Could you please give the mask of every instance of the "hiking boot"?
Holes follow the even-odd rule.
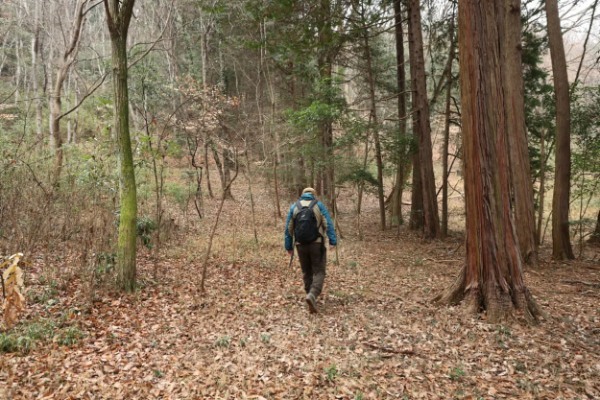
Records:
[[[306,296],[306,300],[309,310],[311,314],[317,313],[316,302],[316,300],[313,294],[311,293],[310,293]]]

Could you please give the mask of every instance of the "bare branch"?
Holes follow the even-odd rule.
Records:
[[[153,50],[157,43],[161,41],[164,34],[168,25],[168,21],[170,20],[171,14],[174,8],[174,1],[176,0],[172,0],[170,9],[166,19],[167,23],[166,22],[161,32],[158,37],[144,53],[139,57],[131,63],[129,64],[128,68],[131,68],[144,58]]]
[[[109,73],[105,73],[98,82],[98,83],[93,85],[92,87],[83,97],[76,105],[69,110],[57,117],[59,118],[56,119],[60,120],[78,109],[88,97],[89,97],[103,84],[105,80]]]

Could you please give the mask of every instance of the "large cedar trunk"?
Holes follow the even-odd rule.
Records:
[[[566,62],[558,9],[557,0],[545,0],[549,43],[551,56],[556,102],[556,137],[555,160],[555,177],[552,210],[552,222],[553,258],[558,260],[567,259],[573,259],[574,255],[570,241],[569,224],[570,178],[570,161],[571,157],[570,142],[570,110],[569,87]]]
[[[521,256],[510,206],[509,144],[506,130],[504,93],[500,53],[500,37],[497,25],[503,0],[492,0],[485,2],[474,0],[462,0],[459,4],[459,49],[466,208],[466,264],[455,284],[436,299],[443,302],[455,304],[466,298],[471,312],[486,311],[489,320],[493,322],[501,321],[508,317],[513,309],[521,309],[529,321],[537,321],[539,311],[523,280]]]
[[[501,38],[500,56],[503,61],[502,68],[502,78],[504,90],[506,131],[508,135],[510,148],[511,184],[513,199],[513,207],[520,250],[524,261],[528,264],[533,265],[537,264],[537,247],[535,231],[534,204],[532,183],[525,122],[524,89],[522,76],[521,53],[521,17],[519,0],[504,0],[499,15],[500,19],[498,25]]]
[[[414,133],[418,140],[418,152],[419,164],[414,166],[413,176],[420,173],[422,194],[423,230],[425,238],[435,238],[439,236],[440,229],[437,200],[433,167],[431,132],[429,118],[429,106],[427,96],[425,69],[419,0],[410,0],[408,9],[409,15],[409,40],[411,79],[413,102],[413,121]]]

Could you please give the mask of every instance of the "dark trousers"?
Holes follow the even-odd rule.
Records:
[[[307,294],[312,293],[316,299],[322,290],[326,273],[326,249],[322,242],[316,242],[308,244],[301,244],[297,245],[298,256],[299,258],[303,274],[304,287]]]

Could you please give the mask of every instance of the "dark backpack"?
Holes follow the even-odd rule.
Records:
[[[297,212],[294,218],[294,236],[297,243],[304,244],[312,243],[320,237],[319,227],[313,208],[317,202],[317,199],[311,201],[308,206],[302,206],[300,199],[296,204]]]

